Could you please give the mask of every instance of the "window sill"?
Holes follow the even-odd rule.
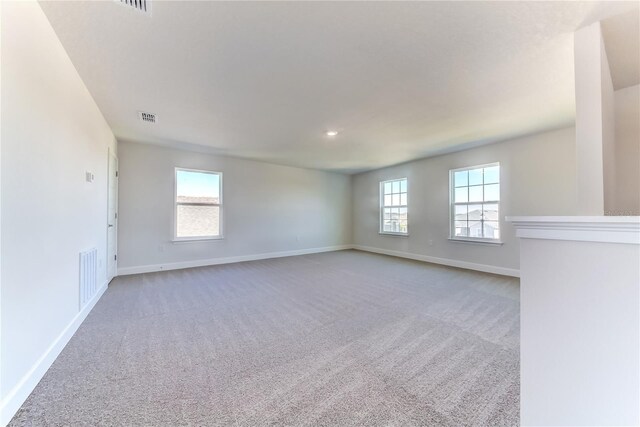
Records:
[[[404,233],[386,232],[379,232],[379,235],[386,235],[404,237],[408,237],[409,235],[408,233]]]
[[[179,238],[175,238],[171,240],[171,243],[185,243],[202,242],[219,240],[223,240],[225,236],[213,236],[211,237],[199,237]]]
[[[447,239],[452,242],[461,243],[468,243],[481,245],[498,246],[502,246],[503,242],[499,240],[477,239],[471,238],[467,238],[451,237]]]

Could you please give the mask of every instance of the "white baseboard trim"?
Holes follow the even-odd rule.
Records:
[[[29,396],[39,382],[70,340],[87,316],[104,293],[109,285],[106,281],[87,304],[72,320],[19,382],[0,402],[0,426],[6,426]]]
[[[352,245],[339,245],[333,246],[286,251],[228,257],[223,257],[207,259],[162,264],[148,265],[119,268],[118,273],[119,276],[162,271],[208,266],[241,262],[293,256],[352,249]]]
[[[438,264],[454,267],[502,275],[516,277],[520,277],[520,273],[518,269],[507,268],[503,267],[474,263],[463,261],[429,256],[405,252],[358,245],[353,245],[352,248],[358,250],[375,253],[393,256],[415,260]]]
[[[231,257],[226,257],[171,263],[118,268],[118,276],[182,269],[250,261],[318,253],[351,249],[399,257],[477,271],[516,277],[520,276],[519,270],[509,268],[436,257],[359,245],[340,245],[327,247],[265,253]]]

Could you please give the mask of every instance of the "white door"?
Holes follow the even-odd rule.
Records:
[[[117,273],[117,225],[118,215],[117,211],[118,191],[118,158],[109,150],[108,169],[108,206],[107,229],[107,278],[110,282]]]

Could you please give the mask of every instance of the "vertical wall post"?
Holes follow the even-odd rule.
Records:
[[[607,57],[602,37],[600,21],[574,32],[576,118],[576,135],[577,187],[578,214],[583,215],[603,215],[605,211],[605,187],[611,187],[610,179],[614,171],[615,160],[611,158],[614,141],[614,116],[613,89]],[[612,194],[607,191],[607,197]]]

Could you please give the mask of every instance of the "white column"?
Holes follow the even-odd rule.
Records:
[[[605,211],[605,181],[608,204],[614,204],[609,198],[615,194],[613,181],[615,162],[612,157],[614,140],[614,118],[613,89],[607,57],[601,33],[601,23],[597,22],[574,32],[576,118],[576,144],[578,213],[586,215],[603,215]]]
[[[514,223],[520,238],[521,312],[521,424],[527,426],[592,425],[640,425],[640,217],[600,217],[515,217],[506,219]]]

